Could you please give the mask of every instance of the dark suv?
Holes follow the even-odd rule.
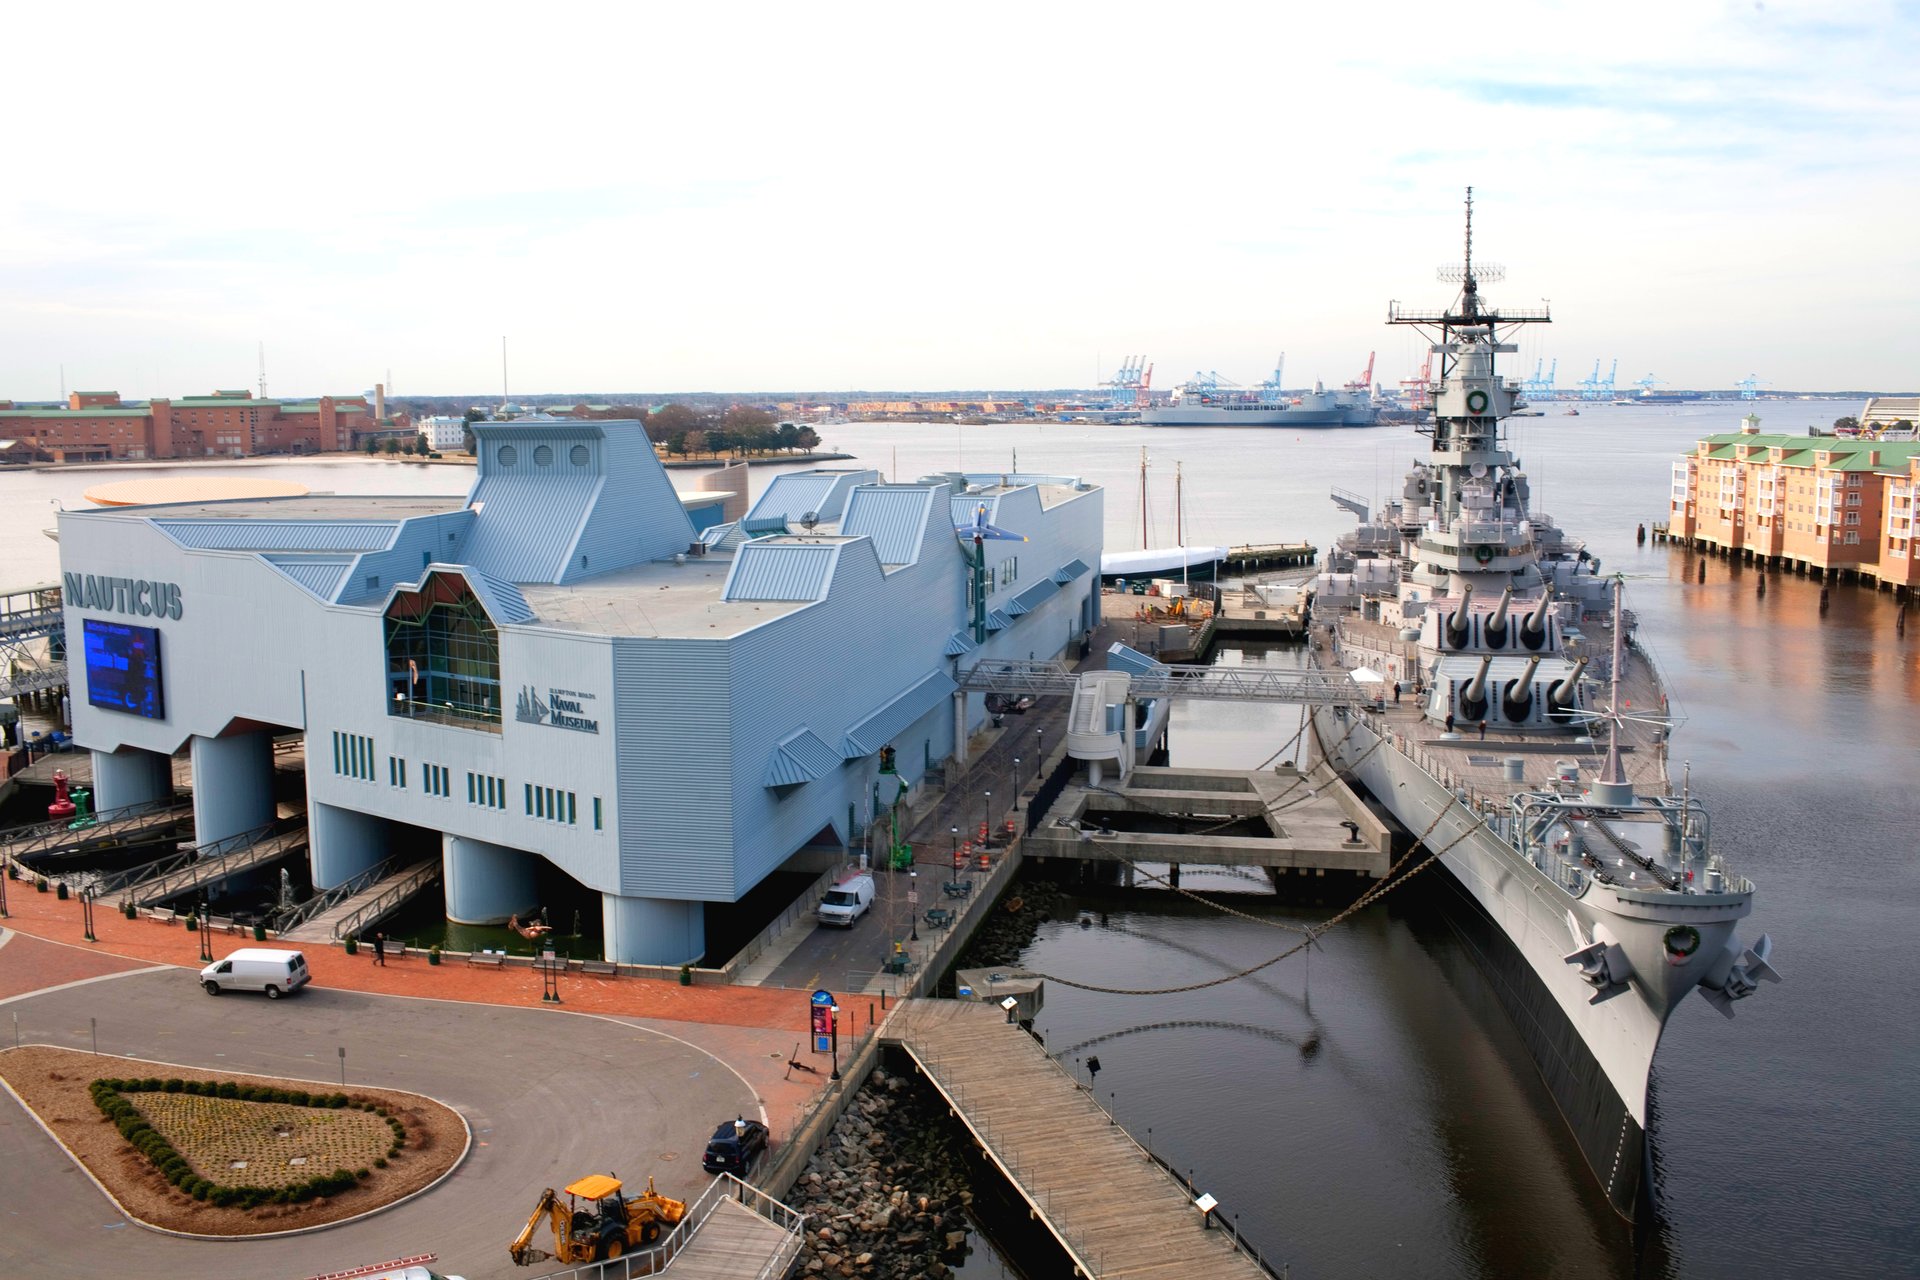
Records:
[[[755,1161],[767,1149],[769,1134],[767,1127],[762,1122],[737,1119],[718,1126],[708,1144],[703,1159],[703,1168],[710,1173],[728,1172],[744,1177]]]

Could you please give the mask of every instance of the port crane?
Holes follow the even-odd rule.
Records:
[[[1350,392],[1365,394],[1371,397],[1373,388],[1373,376],[1376,352],[1370,351],[1366,368],[1357,380],[1347,383],[1345,389]]]
[[[1544,357],[1537,360],[1534,376],[1522,380],[1523,393],[1528,402],[1558,398],[1554,386],[1557,376],[1557,356],[1551,367],[1543,376],[1541,371],[1545,363]]]
[[[1588,378],[1580,380],[1578,384],[1582,389],[1581,398],[1589,400],[1611,399],[1614,393],[1618,362],[1616,357],[1611,369],[1603,380],[1600,376],[1600,362],[1597,358],[1593,372]]]
[[[1629,385],[1641,388],[1642,395],[1651,394],[1655,386],[1665,384],[1665,380],[1659,379],[1650,373],[1641,379],[1635,381]]]
[[[1417,375],[1401,379],[1399,385],[1407,393],[1409,407],[1416,410],[1423,410],[1431,407],[1431,379],[1432,355],[1429,351]]]
[[[1758,388],[1763,385],[1769,385],[1763,380],[1759,379],[1756,375],[1750,374],[1745,378],[1737,381],[1734,385],[1739,388],[1741,400],[1753,400],[1758,398]]]
[[[1128,357],[1114,377],[1099,384],[1114,390],[1109,404],[1113,409],[1143,408],[1149,405],[1152,368],[1145,355]]]

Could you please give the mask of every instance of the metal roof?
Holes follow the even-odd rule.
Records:
[[[701,532],[698,540],[711,549],[716,547],[738,530],[738,522],[726,522],[711,526]]]
[[[950,510],[952,523],[958,529],[970,528],[975,522],[976,515],[980,507],[986,507],[986,521],[993,524],[998,516],[999,494],[964,494],[950,497]]]
[[[1117,641],[1108,649],[1106,669],[1125,672],[1131,675],[1143,675],[1166,668],[1151,657]]]
[[[803,784],[824,776],[841,765],[841,756],[810,730],[800,729],[780,740],[770,754],[761,785],[768,788]]]
[[[934,672],[850,727],[846,733],[841,754],[850,759],[875,754],[901,732],[937,706],[958,687],[953,679],[944,672]]]
[[[354,560],[350,558],[301,558],[270,554],[263,557],[273,567],[305,589],[324,601],[331,601],[340,584],[352,567]]]
[[[970,639],[964,631],[956,631],[948,639],[943,651],[945,655],[950,657],[962,655],[972,650],[974,646]]]
[[[214,519],[210,520],[154,519],[152,525],[183,546],[198,549],[262,551],[307,551],[360,552],[384,549],[391,544],[399,525],[397,521],[369,522],[280,522],[240,519]]]
[[[444,566],[448,571],[461,573],[496,625],[506,623],[525,623],[535,621],[537,616],[517,586],[501,579],[470,569],[463,569],[458,566]]]
[[[986,615],[986,626],[988,631],[998,631],[1010,628],[1013,624],[1013,619],[1005,612],[999,609],[993,609]]]
[[[741,544],[721,599],[728,601],[766,601],[809,602],[824,598],[839,551],[839,543],[795,542],[771,539],[751,541]]]
[[[1011,617],[1019,617],[1031,612],[1059,589],[1058,584],[1049,577],[1035,582],[1021,591],[1009,602],[1006,611]]]
[[[566,569],[567,558],[602,481],[594,475],[488,475],[474,488],[474,508],[481,513],[461,550],[463,559],[497,578],[521,582],[549,582]]]
[[[840,527],[841,534],[870,537],[882,565],[903,565],[918,562],[934,490],[923,487],[863,486],[853,491]]]
[[[1069,584],[1080,576],[1089,572],[1091,568],[1083,560],[1075,558],[1055,572],[1053,576],[1053,581],[1062,585]]]
[[[751,529],[757,521],[776,519],[796,523],[809,513],[821,513],[820,518],[831,519],[823,511],[836,486],[842,478],[841,474],[791,473],[775,477],[749,512],[746,523]]]

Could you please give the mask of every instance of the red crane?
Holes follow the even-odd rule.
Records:
[[[1345,389],[1351,392],[1365,393],[1371,395],[1373,384],[1373,373],[1376,353],[1370,350],[1368,363],[1365,370],[1358,380],[1347,383]]]

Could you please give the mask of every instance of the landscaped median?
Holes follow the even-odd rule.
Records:
[[[296,1081],[212,1072],[42,1046],[0,1051],[0,1078],[134,1218],[165,1230],[215,1236],[244,1236],[305,1229],[358,1217],[416,1193],[444,1177],[464,1156],[471,1140],[465,1123],[451,1108],[419,1095],[384,1089],[335,1090]]]

